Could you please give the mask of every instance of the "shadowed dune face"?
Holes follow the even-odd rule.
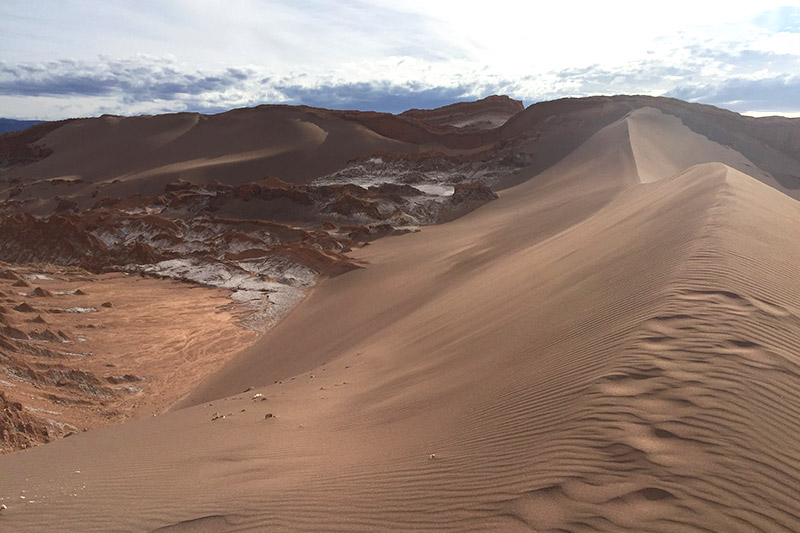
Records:
[[[501,138],[507,142],[517,142],[516,149],[527,155],[530,163],[519,175],[509,177],[505,186],[513,186],[534,176],[561,160],[602,128],[642,108],[654,108],[679,119],[684,126],[729,150],[738,152],[752,163],[745,172],[749,175],[772,186],[794,198],[800,198],[800,120],[775,117],[760,119],[740,115],[710,106],[688,103],[672,99],[641,96],[613,96],[558,100],[533,105],[510,119],[500,130]],[[702,161],[716,161],[710,151]],[[680,159],[681,154],[673,152],[673,157]]]
[[[501,191],[499,199],[451,223],[377,242],[352,254],[369,267],[328,279],[269,334],[188,395],[173,412],[0,458],[0,497],[11,504],[0,519],[15,531],[36,531],[56,523],[85,530],[346,530],[791,531],[800,529],[797,488],[800,483],[800,397],[800,287],[797,280],[800,203],[746,173],[753,160],[691,131],[665,111],[646,107],[610,120],[599,113],[586,118],[589,130],[606,121],[556,164],[521,185]],[[555,125],[548,142],[560,138],[562,125]],[[20,505],[19,495],[36,503]]]
[[[712,161],[723,163],[742,172],[752,171],[755,167],[753,163],[729,147],[725,147],[687,128],[677,117],[665,114],[660,110],[648,107],[639,109],[629,114],[626,120],[628,126],[632,149],[641,182],[646,183],[672,176],[691,166]],[[775,180],[771,180],[767,183],[774,187],[779,186]],[[765,181],[766,176],[762,174],[761,179]]]

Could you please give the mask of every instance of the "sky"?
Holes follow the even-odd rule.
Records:
[[[107,114],[131,115],[186,111],[210,113],[263,104],[300,104],[330,108],[399,112],[411,108],[431,108],[501,93],[531,103],[559,98],[605,94],[648,94],[705,103],[748,114],[800,116],[800,1],[610,1],[604,2],[469,0],[341,0],[104,0],[0,0],[0,117],[49,120]]]

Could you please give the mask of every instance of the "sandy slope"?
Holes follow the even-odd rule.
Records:
[[[410,117],[426,123],[441,126],[451,126],[459,128],[486,129],[491,129],[503,126],[511,117],[525,110],[523,103],[505,96],[494,95],[475,102],[467,102],[457,103],[431,110],[410,109],[401,114],[401,116]]]
[[[800,203],[733,168],[747,160],[713,143],[687,135],[670,116],[644,109],[607,126],[539,178],[502,192],[500,199],[452,223],[377,242],[356,254],[371,266],[324,282],[255,348],[242,355],[185,401],[191,407],[0,458],[0,497],[9,507],[0,517],[0,527],[35,531],[57,524],[67,529],[199,531],[234,530],[420,530],[795,531],[800,529],[800,397],[800,292],[796,272],[800,234]]]
[[[432,153],[515,165],[505,177],[503,187],[515,186],[552,166],[602,128],[647,105],[674,116],[672,129],[689,128],[722,145],[721,150],[741,153],[752,163],[745,167],[748,174],[793,197],[800,199],[800,119],[746,117],[713,107],[671,99],[640,96],[593,97],[536,103],[523,110],[522,103],[500,95],[475,102],[466,102],[431,110],[411,110],[399,115],[372,112],[334,111],[298,106],[262,106],[212,115],[187,113],[123,118],[112,116],[40,124],[22,133],[4,135],[0,141],[0,196],[9,198],[1,208],[45,215],[60,205],[66,209],[74,202],[83,210],[106,198],[124,198],[133,194],[158,195],[164,191],[164,185],[177,179],[206,184],[218,180],[229,185],[238,185],[272,175],[293,183],[303,183],[345,169],[351,161],[378,155],[441,163]],[[680,164],[680,154],[670,152]],[[696,152],[685,142],[690,153]]]
[[[48,178],[80,179],[86,181],[56,194],[87,196],[99,187],[104,195],[124,197],[133,194],[161,194],[165,183],[180,179],[206,183],[218,179],[230,184],[239,184],[271,175],[278,175],[290,181],[303,182],[339,169],[351,158],[381,150],[411,151],[410,145],[381,136],[354,121],[347,121],[313,108],[279,106],[263,106],[258,108],[237,110],[210,116],[188,113],[124,118],[111,116],[70,121],[36,142],[52,150],[52,155],[34,163],[0,171],[0,175],[38,181],[41,187],[28,191],[36,197],[51,197],[54,192]]]
[[[510,119],[500,130],[503,139],[510,141],[528,138],[518,149],[529,155],[529,164],[520,174],[509,176],[507,185],[518,184],[555,164],[602,128],[642,108],[650,107],[680,119],[680,123],[673,118],[659,127],[671,130],[668,137],[655,139],[657,151],[670,153],[670,161],[661,161],[669,166],[689,160],[691,154],[705,161],[712,161],[725,151],[737,151],[751,162],[744,166],[747,174],[796,199],[800,199],[800,120],[775,117],[760,119],[744,116],[711,106],[684,102],[675,99],[640,96],[569,98],[535,104]],[[671,150],[660,142],[668,142],[679,131],[705,147],[699,150],[685,137],[680,142],[685,154]],[[697,133],[722,146],[711,148]],[[634,122],[642,122],[646,118],[639,116]],[[723,161],[732,155],[727,153]]]
[[[15,198],[28,201],[27,210],[35,210],[35,201],[56,196],[73,198],[85,209],[90,195],[124,197],[136,193],[149,195],[162,194],[165,183],[180,179],[202,184],[217,180],[234,186],[272,175],[293,183],[307,183],[316,178],[342,169],[351,160],[380,152],[411,155],[426,151],[461,153],[490,148],[499,135],[481,131],[502,125],[509,117],[523,109],[522,103],[501,96],[427,111],[414,110],[407,115],[349,111],[332,111],[302,106],[267,105],[211,115],[188,113],[128,117],[106,116],[44,124],[19,136],[0,139],[0,184],[0,193],[10,192],[22,182],[26,191],[14,193]],[[8,157],[13,161],[22,156],[25,164],[5,165]],[[44,157],[31,157],[32,146],[41,148],[32,151]]]

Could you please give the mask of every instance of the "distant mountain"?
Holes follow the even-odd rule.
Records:
[[[641,108],[652,107],[677,118],[692,131],[740,153],[764,173],[752,171],[753,176],[795,198],[800,198],[800,120],[779,117],[755,118],[708,106],[666,98],[628,96],[569,98],[527,106],[508,97],[494,96],[475,102],[460,103],[431,110],[410,110],[400,114],[329,110],[300,106],[267,105],[211,115],[187,113],[126,117],[109,115],[44,123],[0,139],[0,181],[18,178],[32,183],[68,175],[84,181],[73,183],[68,195],[82,200],[84,209],[98,201],[93,195],[99,186],[103,197],[124,198],[134,194],[154,197],[163,194],[165,185],[177,179],[197,184],[212,184],[216,180],[235,187],[270,175],[298,186],[344,171],[352,184],[357,173],[368,187],[377,174],[420,172],[418,178],[408,177],[408,184],[444,171],[462,175],[457,182],[473,179],[478,167],[485,185],[499,189],[521,183],[548,169],[604,127]],[[42,207],[42,214],[56,206],[66,192],[49,186],[29,188],[17,198],[27,213]]]
[[[43,121],[31,120],[16,120],[12,119],[0,118],[0,134],[2,134],[11,131],[20,131],[25,129],[29,127],[42,122]]]

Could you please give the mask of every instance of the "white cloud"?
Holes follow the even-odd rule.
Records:
[[[5,0],[0,5],[0,32],[3,36],[3,61],[0,65],[0,116],[62,118],[66,113],[96,114],[102,111],[126,114],[190,109],[210,110],[274,102],[337,104],[344,106],[392,105],[388,95],[413,106],[414,94],[427,103],[442,97],[477,97],[501,91],[529,102],[549,98],[605,93],[683,94],[706,98],[715,93],[708,89],[735,80],[782,80],[800,69],[800,10],[781,2],[703,2],[676,0],[660,7],[640,2],[517,2],[497,0],[479,6],[454,0],[362,1],[285,0],[275,1],[240,0],[224,5],[211,1],[187,0],[95,3],[87,0],[40,2]],[[748,110],[748,94],[726,100]],[[747,84],[728,84],[728,91],[747,91]],[[337,94],[325,101],[325,90]]]
[[[748,111],[741,113],[744,115],[756,117],[776,116],[776,113],[771,111]],[[785,117],[792,118],[800,118],[800,111],[796,112],[788,112],[780,113],[780,115]]]

